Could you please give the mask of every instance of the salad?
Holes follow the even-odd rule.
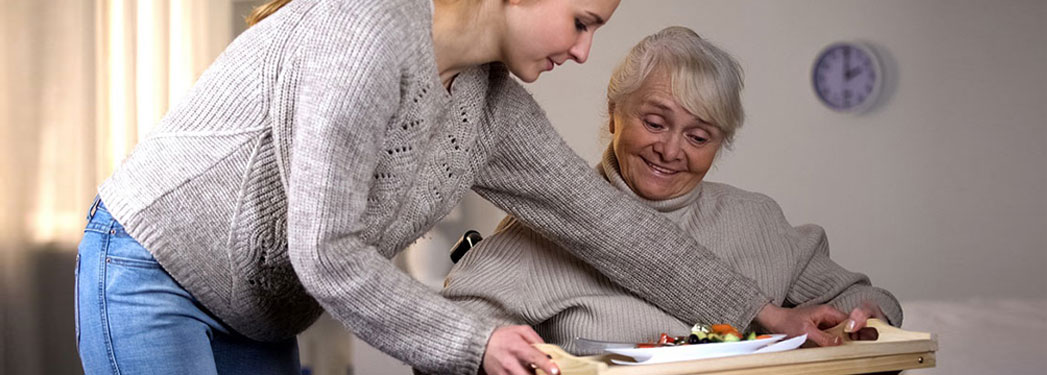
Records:
[[[720,324],[708,325],[699,323],[694,325],[691,329],[691,334],[686,336],[671,336],[666,333],[662,333],[656,342],[640,343],[636,344],[635,348],[649,348],[688,345],[709,343],[732,342],[747,340],[755,340],[773,337],[770,335],[758,335],[754,331],[745,336],[732,326],[728,324]]]

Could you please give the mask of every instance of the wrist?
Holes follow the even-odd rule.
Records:
[[[776,332],[775,328],[781,320],[785,310],[784,308],[768,303],[766,303],[757,314],[755,321],[757,325],[764,329],[772,332]]]

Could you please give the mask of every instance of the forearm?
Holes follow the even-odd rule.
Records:
[[[324,246],[322,252],[314,252],[305,247],[296,246],[292,258],[297,274],[308,291],[332,317],[344,324],[365,341],[382,351],[427,372],[445,374],[474,374],[478,371],[488,338],[497,324],[433,293],[427,288],[398,270],[371,247],[348,240]]]
[[[810,255],[804,268],[798,276],[788,294],[787,298],[791,303],[802,306],[818,304],[829,304],[846,313],[868,301],[878,305],[892,325],[901,326],[902,312],[899,304],[893,295],[884,289],[873,287],[868,277],[863,274],[847,270],[829,258],[828,243],[823,228],[813,225],[805,225],[795,229],[800,234],[798,244],[804,252]]]

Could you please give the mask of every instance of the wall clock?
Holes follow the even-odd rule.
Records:
[[[859,113],[869,109],[877,100],[883,84],[884,78],[880,63],[874,51],[868,46],[854,42],[837,42],[826,47],[817,55],[811,72],[813,89],[821,102],[832,110],[840,112]]]

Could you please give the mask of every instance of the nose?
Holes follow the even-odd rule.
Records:
[[[581,64],[587,60],[590,50],[592,42],[593,34],[592,32],[584,32],[579,37],[575,44],[568,51],[572,59]]]
[[[653,148],[654,152],[659,155],[663,162],[673,162],[681,159],[683,153],[681,144],[682,138],[676,135],[666,134],[653,144]]]

